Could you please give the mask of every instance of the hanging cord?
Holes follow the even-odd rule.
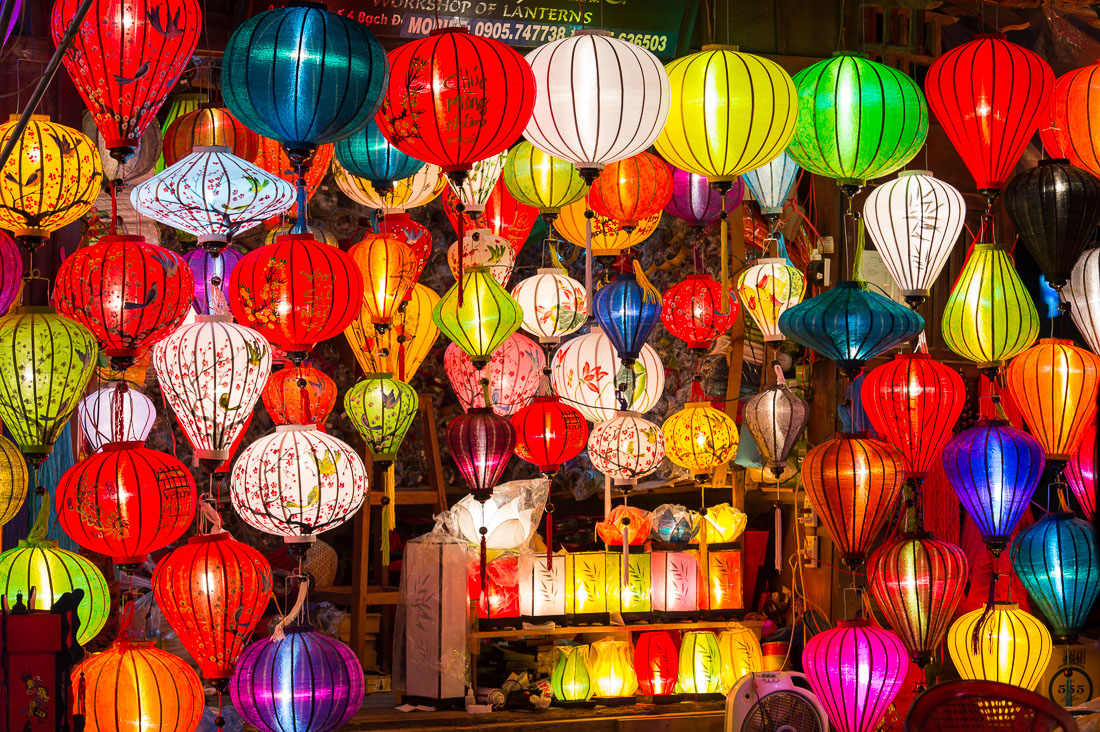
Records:
[[[390,541],[391,535],[396,529],[395,465],[393,461],[386,461],[383,473],[383,487],[384,493],[382,509],[382,564],[387,570],[391,563],[390,548]]]
[[[460,198],[456,194],[456,208],[459,225],[458,232],[458,256],[457,277],[458,297],[457,301],[458,307],[462,307],[464,298],[463,294],[465,229],[465,207]]]
[[[993,560],[993,570],[990,578],[989,591],[986,603],[982,613],[974,627],[971,639],[971,652],[977,654],[980,650],[981,635],[984,625],[991,614],[995,605],[995,600],[996,586],[1000,576],[999,570],[1000,556],[998,553]]]
[[[296,183],[297,191],[297,217],[290,233],[306,235],[308,231],[306,220],[307,216],[307,202],[305,172],[305,166],[303,162],[298,162],[297,167],[297,179]]]
[[[306,576],[299,574],[299,585],[297,598],[294,604],[290,609],[280,620],[276,625],[271,635],[272,642],[279,642],[285,638],[285,628],[294,622],[298,616],[302,611],[306,601],[309,585],[309,580]]]
[[[586,205],[585,218],[585,239],[586,243],[585,262],[585,280],[587,311],[587,316],[591,318],[594,314],[594,307],[593,303],[594,297],[594,266],[592,236],[592,221],[595,215],[594,211]]]
[[[724,190],[719,189],[721,200],[720,222],[721,292],[720,308],[728,313],[729,283],[730,278],[729,257],[729,230],[726,192],[728,187]]]

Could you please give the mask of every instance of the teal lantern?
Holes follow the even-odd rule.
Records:
[[[799,97],[798,121],[787,152],[803,168],[815,174],[837,179],[842,186],[858,188],[868,181],[897,171],[916,155],[924,143],[928,133],[928,110],[923,94],[915,81],[900,71],[851,53],[839,53],[831,58],[816,63],[794,75]]]
[[[394,182],[411,176],[421,169],[425,163],[398,150],[383,136],[376,122],[372,118],[365,128],[337,142],[334,147],[336,159],[345,170],[357,177],[368,180],[377,192],[385,193],[393,189]]]

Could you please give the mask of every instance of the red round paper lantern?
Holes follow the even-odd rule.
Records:
[[[722,308],[721,284],[708,274],[693,274],[664,292],[661,313],[661,319],[667,330],[675,337],[683,341],[693,350],[705,350],[710,348],[719,336],[729,331],[737,318],[739,308],[734,289],[730,288],[726,307]]]
[[[415,265],[413,269],[413,278],[414,282],[419,279],[431,253],[433,242],[433,238],[428,228],[412,219],[407,212],[403,211],[384,213],[380,221],[372,222],[371,229],[374,233],[384,235],[404,243],[413,254]],[[411,299],[412,286],[406,292],[404,297],[406,301]]]
[[[562,464],[574,458],[586,447],[589,431],[587,422],[579,410],[572,406],[564,403],[555,395],[536,396],[532,402],[511,418],[516,432],[516,454],[522,459],[537,466],[542,473],[551,475],[561,469]]]
[[[516,431],[511,422],[484,407],[470,408],[467,413],[454,418],[447,426],[445,438],[448,449],[459,470],[475,498],[482,502],[489,499],[515,448],[516,442]]]
[[[588,201],[591,209],[600,215],[619,221],[624,230],[631,232],[637,227],[640,221],[662,211],[671,198],[673,187],[673,178],[671,168],[657,156],[643,151],[635,156],[606,165],[589,190]]]
[[[291,362],[300,363],[316,343],[339,335],[360,313],[363,295],[363,280],[359,268],[351,257],[337,248],[320,243],[308,235],[288,234],[277,237],[274,243],[257,248],[245,255],[233,270],[230,281],[229,305],[238,322],[259,332],[275,345],[285,350]]]
[[[1064,472],[1065,479],[1088,521],[1093,521],[1096,506],[1095,483],[1098,461],[1096,438],[1097,427],[1094,421],[1084,432],[1078,447],[1071,459],[1067,462]]]
[[[225,146],[235,156],[247,161],[254,161],[259,151],[260,136],[236,119],[227,109],[219,107],[204,107],[176,118],[163,133],[163,155],[166,166],[170,166],[192,152],[192,148],[199,146]]]
[[[893,360],[870,371],[864,379],[861,392],[862,405],[876,432],[889,443],[900,449],[904,457],[908,476],[922,480],[931,469],[943,446],[953,435],[953,428],[962,412],[965,401],[965,388],[962,378],[955,370],[936,361],[926,354],[918,353],[896,354]]]
[[[190,471],[178,460],[170,455],[149,449],[139,442],[115,442],[104,445],[100,451],[77,463],[62,475],[57,488],[57,513],[62,530],[78,544],[86,549],[109,556],[120,566],[139,565],[148,554],[164,547],[180,538],[190,526],[196,506],[195,483]]]
[[[58,311],[82,324],[92,332],[115,368],[127,369],[145,349],[169,334],[184,318],[189,310],[194,293],[193,276],[178,254],[159,246],[146,243],[143,237],[130,235],[109,235],[101,238],[96,244],[78,249],[65,259],[58,271],[53,294],[54,304]]]
[[[1074,165],[1090,171],[1095,175],[1100,175],[1100,120],[1097,116],[1100,112],[1100,100],[1097,93],[1100,89],[1100,62],[1070,71],[1056,80],[1048,117],[1048,128],[1040,131],[1047,157],[1067,157]]]
[[[928,105],[975,180],[978,191],[990,196],[1001,190],[1038,126],[1043,122],[1055,81],[1053,72],[1047,62],[1032,51],[1007,41],[1003,34],[978,34],[975,39],[943,54],[929,68],[924,82]]]
[[[272,569],[260,551],[233,539],[228,532],[192,536],[186,544],[172,551],[157,564],[152,580],[154,596],[158,606],[188,652],[198,665],[203,679],[224,680],[231,677],[233,666],[267,607],[272,584]]]
[[[452,27],[433,30],[428,37],[403,43],[389,54],[390,76],[376,120],[384,136],[399,150],[417,159],[439,166],[455,180],[461,182],[474,163],[503,152],[519,138],[531,115],[535,100],[535,80],[529,64],[519,53],[499,41],[470,34],[465,28]]]
[[[530,235],[539,215],[538,208],[518,201],[508,190],[502,176],[496,183],[487,200],[484,209],[476,219],[464,213],[460,222],[457,206],[458,202],[452,188],[448,185],[443,194],[443,208],[455,232],[487,228],[510,243],[514,251],[518,255]]]
[[[322,427],[335,406],[337,395],[337,387],[333,379],[308,362],[301,365],[284,368],[271,374],[261,395],[264,403],[275,424],[312,424]]]

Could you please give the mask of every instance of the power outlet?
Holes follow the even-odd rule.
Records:
[[[820,288],[826,288],[830,286],[831,282],[831,261],[820,257],[812,258],[808,265],[806,273],[807,277],[807,283]]]
[[[815,535],[808,535],[804,537],[804,544],[803,549],[799,552],[803,567],[808,568],[815,569],[820,567],[820,538]]]

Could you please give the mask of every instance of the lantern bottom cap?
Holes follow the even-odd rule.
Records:
[[[623,247],[622,249],[610,248],[603,249],[595,248],[593,250],[593,256],[619,256],[623,250],[630,247]]]
[[[301,535],[297,536],[284,536],[283,540],[285,544],[308,544],[315,543],[317,539],[316,535]]]
[[[904,297],[920,297],[927,298],[930,293],[930,289],[913,289],[909,290],[903,290],[901,294]]]
[[[223,461],[229,458],[230,454],[229,450],[225,449],[213,450],[215,449],[200,449],[195,449],[194,453],[195,457],[200,460],[216,460]]]
[[[775,335],[771,335],[765,334],[763,339],[765,343],[775,343],[782,342],[786,340],[785,336],[781,334]]]
[[[16,238],[43,238],[48,237],[50,232],[41,228],[21,228],[12,230],[13,234]]]
[[[623,479],[625,478],[615,478],[612,484],[619,486],[635,486],[638,484],[638,480],[635,478]]]

